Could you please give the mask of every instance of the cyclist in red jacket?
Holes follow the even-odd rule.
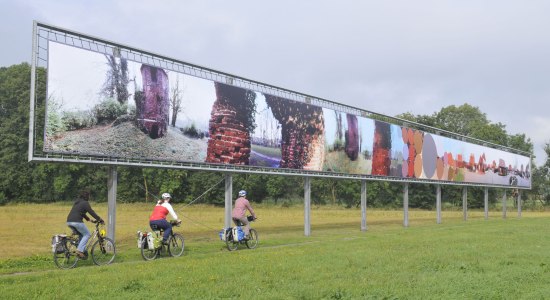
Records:
[[[171,195],[168,193],[162,193],[162,199],[158,200],[158,201],[149,219],[151,228],[154,230],[153,225],[164,230],[163,239],[162,243],[166,244],[172,230],[172,225],[165,219],[169,212],[173,219],[177,220],[178,223],[181,223],[181,221],[176,214],[172,207],[170,203],[171,199]]]

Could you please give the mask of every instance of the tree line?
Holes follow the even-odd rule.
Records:
[[[24,63],[0,68],[0,204],[15,202],[32,202],[43,203],[72,200],[80,189],[91,189],[94,201],[106,201],[109,167],[95,164],[68,164],[62,163],[28,162],[29,105],[31,68],[29,64]],[[117,199],[122,202],[153,201],[163,192],[171,192],[178,203],[189,203],[201,196],[197,202],[218,205],[224,205],[224,174],[217,172],[117,166],[118,182]],[[448,106],[430,115],[401,114],[397,117],[501,145],[533,153],[533,144],[525,134],[508,135],[505,124],[491,122],[479,108],[466,104],[459,106]],[[234,193],[241,189],[246,189],[252,202],[272,202],[278,204],[288,204],[303,198],[303,177],[260,174],[233,174]],[[313,178],[311,188],[312,200],[315,205],[331,204],[351,207],[360,206],[361,184],[359,180],[328,178]],[[532,162],[532,190],[521,193],[523,199],[545,205],[550,204],[550,143],[545,144],[546,163],[539,167]],[[397,208],[402,206],[402,184],[382,181],[369,181],[367,191],[368,206],[372,207]],[[435,204],[435,185],[414,183],[409,186],[409,205],[413,208],[433,208]],[[460,206],[462,202],[462,187],[446,186],[442,190],[442,201],[453,206]],[[483,188],[468,187],[468,201],[470,208],[483,207]],[[38,68],[37,90],[46,90],[46,71]],[[497,202],[503,189],[490,189],[490,202]],[[37,122],[43,121],[44,113],[40,111],[36,112]]]

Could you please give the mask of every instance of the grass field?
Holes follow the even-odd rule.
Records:
[[[79,297],[95,299],[104,298],[129,299],[222,299],[252,298],[265,299],[550,299],[550,212],[525,212],[517,219],[517,211],[509,210],[504,220],[501,211],[492,211],[487,221],[481,211],[470,211],[467,221],[462,220],[462,211],[445,211],[442,216],[443,224],[435,224],[436,212],[410,210],[408,229],[403,227],[403,213],[399,211],[367,210],[368,232],[360,232],[360,210],[335,207],[313,207],[311,213],[311,237],[303,237],[303,207],[256,206],[259,221],[253,224],[260,234],[260,246],[253,250],[240,248],[234,252],[227,251],[217,235],[223,224],[223,208],[207,206],[174,207],[183,217],[183,226],[175,229],[186,237],[185,256],[178,258],[163,258],[150,262],[143,261],[136,246],[136,230],[147,230],[147,220],[152,204],[118,204],[117,209],[117,257],[112,265],[97,268],[91,261],[82,261],[72,270],[57,270],[51,258],[49,242],[52,234],[66,232],[64,221],[71,204],[58,203],[45,205],[11,205],[0,207],[0,277],[1,299],[73,299]],[[107,207],[105,203],[91,204],[100,215],[105,217]]]

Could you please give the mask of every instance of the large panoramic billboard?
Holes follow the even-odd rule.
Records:
[[[332,106],[286,98],[260,88],[240,87],[227,77],[222,80],[205,76],[195,76],[169,68],[148,63],[115,53],[111,55],[56,41],[48,41],[46,123],[44,127],[44,153],[89,157],[93,159],[110,158],[158,162],[182,162],[208,166],[217,165],[229,165],[238,170],[240,166],[249,168],[310,171],[322,174],[346,174],[393,179],[408,179],[504,186],[531,187],[529,157],[376,120],[338,109],[338,105]]]

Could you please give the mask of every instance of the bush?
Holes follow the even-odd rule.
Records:
[[[181,129],[182,133],[187,136],[194,138],[198,138],[200,137],[199,133],[194,124],[191,124],[193,125]]]
[[[343,150],[344,148],[344,141],[343,141],[340,139],[336,139],[333,144],[333,149],[334,151]]]
[[[8,203],[8,200],[3,191],[2,193],[0,190],[0,206],[4,205]]]
[[[52,136],[58,133],[66,130],[62,119],[61,112],[61,104],[57,103],[55,98],[52,97],[48,99],[47,111],[48,110],[47,116],[46,127],[46,133],[48,136]]]
[[[116,120],[116,118],[127,113],[127,104],[121,104],[114,99],[109,98],[93,107],[92,112],[93,115],[97,121],[98,124],[102,123]]]
[[[62,118],[64,126],[66,130],[73,130],[91,127],[97,123],[96,119],[90,111],[79,111],[75,112],[64,112]]]

